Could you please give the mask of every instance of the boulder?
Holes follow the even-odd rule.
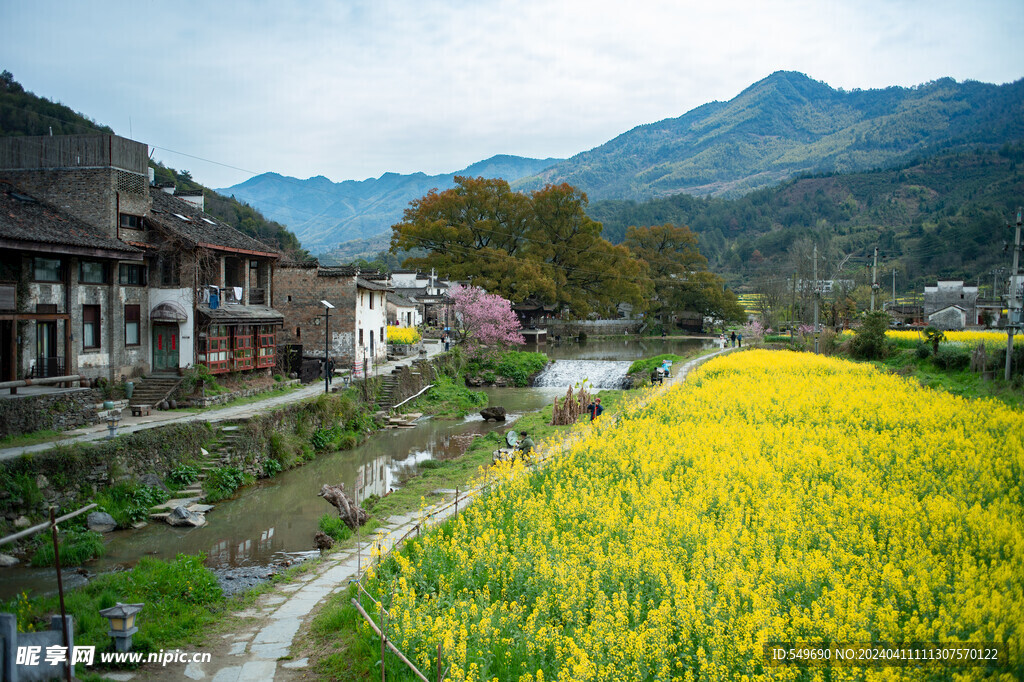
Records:
[[[0,567],[10,567],[18,564],[20,562],[15,557],[8,555],[4,554],[0,554]]]
[[[158,475],[151,473],[145,474],[139,477],[139,483],[148,487],[158,488],[164,492],[169,492],[169,490]]]
[[[200,527],[206,524],[204,515],[196,514],[188,510],[183,506],[178,506],[170,512],[166,518],[166,522],[172,526],[181,526]]]
[[[493,406],[491,407],[487,407],[480,411],[481,416],[488,421],[494,420],[495,421],[506,421],[506,409],[500,406]]]
[[[92,512],[87,517],[87,525],[89,530],[104,533],[110,532],[116,529],[117,525],[113,517],[109,514],[105,512]]]

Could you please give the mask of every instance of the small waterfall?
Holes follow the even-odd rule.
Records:
[[[632,362],[628,361],[561,360],[557,360],[536,378],[533,384],[536,387],[554,387],[564,389],[587,380],[588,387],[602,389],[620,389],[626,387],[626,373]]]

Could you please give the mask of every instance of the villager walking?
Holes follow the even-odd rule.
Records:
[[[603,413],[603,408],[600,403],[602,399],[598,398],[588,406],[588,412],[589,412],[591,421],[592,421]]]

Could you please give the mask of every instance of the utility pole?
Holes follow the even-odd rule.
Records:
[[[814,350],[817,355],[819,352],[819,300],[820,288],[818,280],[817,259],[818,261],[817,250],[817,246],[815,243],[813,254],[813,269],[814,291]],[[874,296],[872,293],[872,311],[874,308]]]
[[[875,312],[875,298],[876,290],[878,290],[879,286],[877,282],[877,262],[878,250],[876,246],[874,249],[874,257],[872,269],[872,278],[871,295],[870,306],[871,312]]]
[[[892,306],[896,307],[896,276],[897,270],[893,267],[892,276]]]
[[[1019,206],[1017,216],[1012,267],[1010,273],[1010,289],[1008,295],[1008,309],[1009,319],[1007,327],[1008,337],[1006,355],[1004,379],[1009,383],[1012,367],[1013,341],[1015,327],[1021,325],[1021,315],[1018,305],[1017,293],[1018,283],[1017,279],[1021,244],[1022,214],[1024,211]]]
[[[790,311],[790,337],[792,340],[794,333],[793,327],[795,320],[795,305],[797,281],[797,273],[794,271],[792,281],[792,293]]]

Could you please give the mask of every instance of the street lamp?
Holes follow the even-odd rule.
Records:
[[[132,637],[139,629],[134,625],[136,616],[145,604],[123,604],[118,602],[115,606],[100,610],[99,614],[109,619],[110,623],[109,635],[114,638],[115,650],[119,652],[126,652],[130,650]]]
[[[324,368],[325,394],[329,393],[330,372],[329,367],[329,310],[336,308],[331,303],[325,300],[321,300],[321,304],[324,306],[325,310],[324,316],[325,320],[325,347]]]

